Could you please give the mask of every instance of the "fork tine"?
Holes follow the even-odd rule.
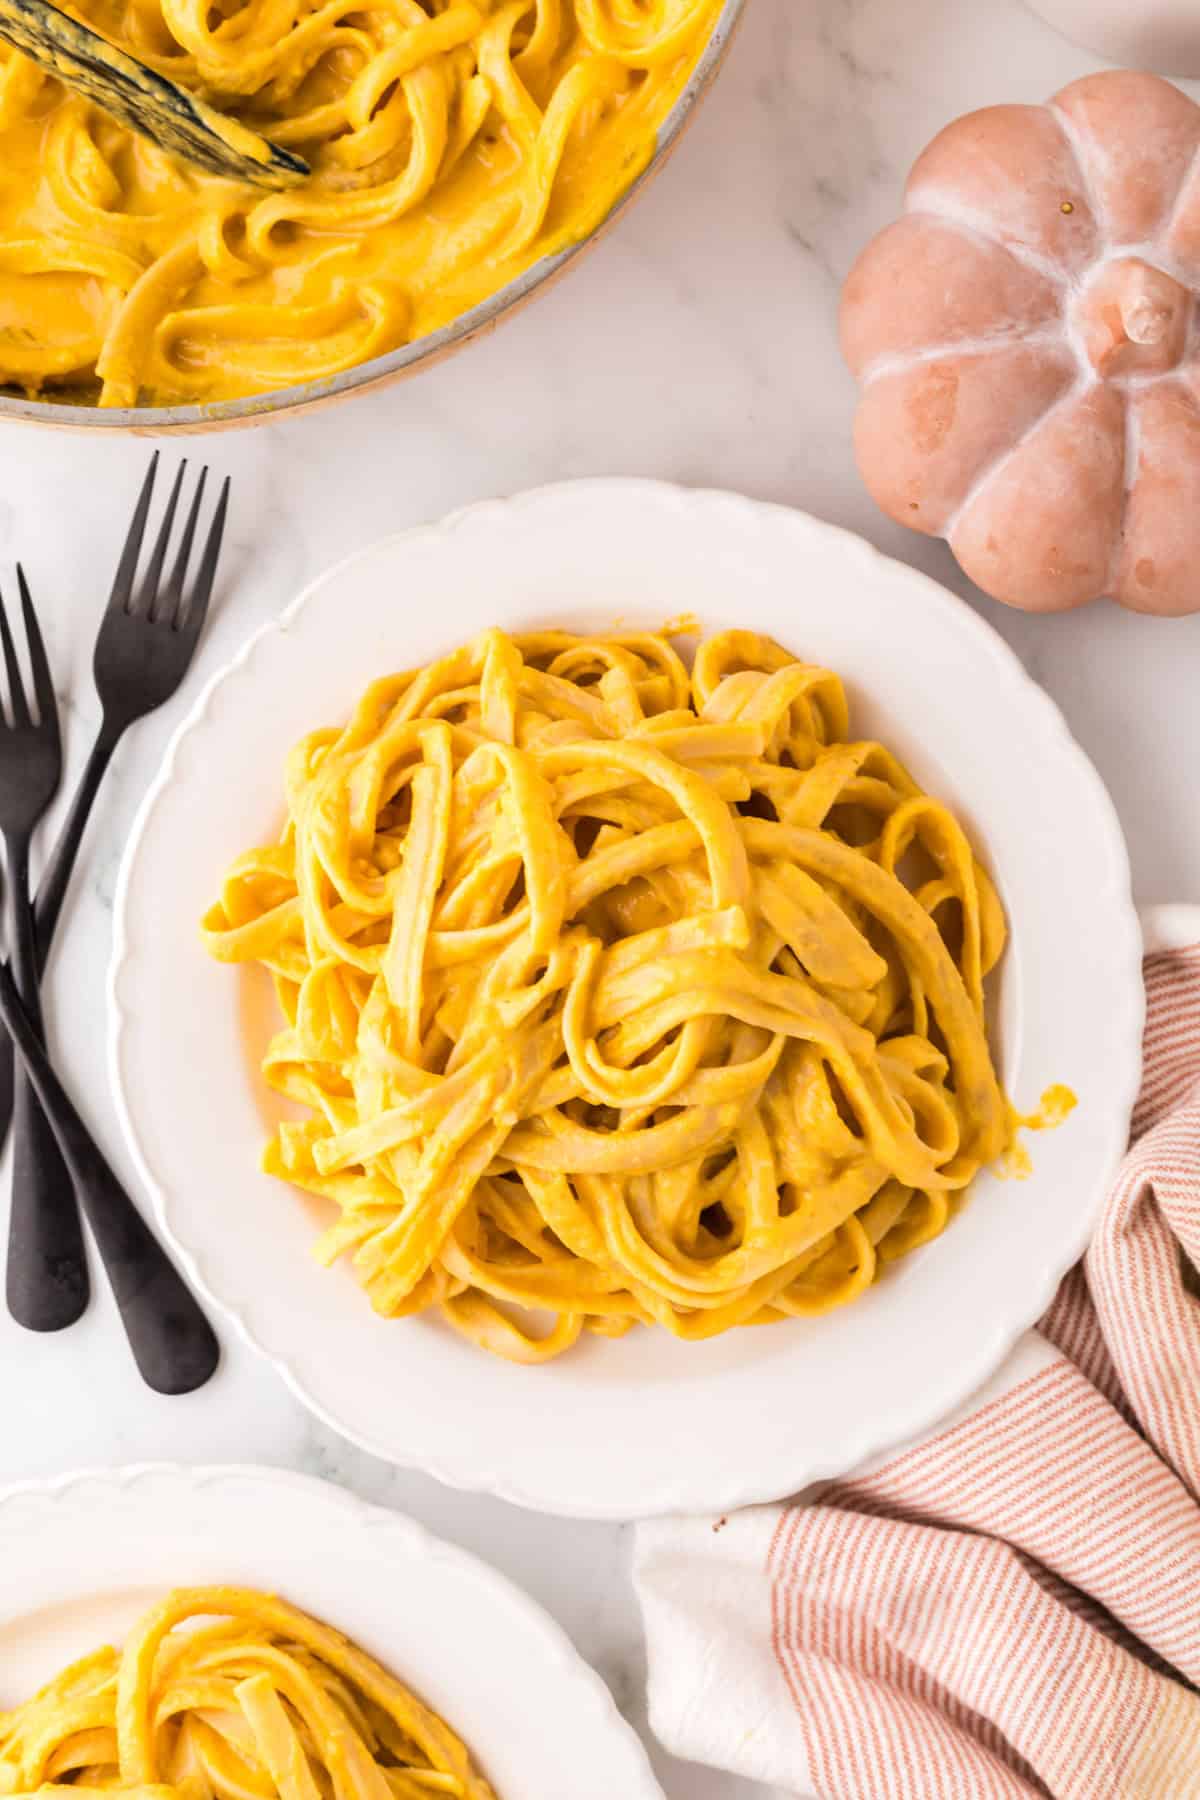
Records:
[[[2,596],[0,596],[0,640],[8,680],[10,711],[15,726],[27,726],[32,723],[13,640]]]
[[[46,651],[24,571],[18,562],[17,576],[29,652],[30,663],[40,722],[44,726],[57,721],[57,703]]]
[[[155,450],[146,474],[124,546],[110,596],[109,610],[131,611],[131,596],[159,459],[159,452]]]
[[[224,480],[194,586],[190,595],[184,630],[195,642],[204,624],[214,583],[221,548],[230,491],[230,479],[228,475]]]
[[[189,510],[178,552],[167,586],[165,600],[173,608],[171,622],[176,630],[181,626],[186,608],[184,585],[208,473],[208,466],[204,465],[201,469],[192,504]]]
[[[151,623],[159,616],[159,586],[187,464],[185,459],[180,463],[155,543],[134,604],[134,612],[142,615]]]

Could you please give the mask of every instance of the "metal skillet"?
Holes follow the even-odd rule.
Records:
[[[585,236],[545,256],[510,282],[437,330],[330,377],[232,400],[159,406],[145,405],[105,409],[80,393],[33,396],[0,386],[0,427],[7,421],[96,434],[161,436],[246,428],[332,404],[412,376],[464,348],[530,303],[579,263],[665,166],[689,123],[694,119],[725,58],[751,0],[723,0],[717,24],[690,81],[659,130],[655,152],[643,173],[618,197],[610,213]]]

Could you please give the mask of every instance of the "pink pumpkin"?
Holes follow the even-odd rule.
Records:
[[[872,495],[890,516],[919,531],[947,538],[966,574],[995,598],[1030,610],[1065,610],[1106,594],[1139,611],[1174,615],[1200,609],[1200,107],[1170,84],[1151,75],[1114,71],[1078,80],[1043,107],[997,106],[957,120],[928,147],[909,176],[905,215],[870,244],[845,283],[841,319],[843,352],[863,387],[855,434],[859,466]]]

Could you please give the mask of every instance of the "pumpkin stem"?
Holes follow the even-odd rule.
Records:
[[[1165,373],[1179,363],[1185,351],[1197,297],[1172,276],[1139,258],[1130,257],[1106,263],[1080,298],[1078,317],[1090,362],[1101,378]]]

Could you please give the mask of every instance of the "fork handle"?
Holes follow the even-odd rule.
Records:
[[[13,1088],[14,1153],[5,1296],[10,1314],[25,1329],[44,1334],[69,1328],[85,1313],[91,1294],[80,1217],[73,1186],[53,1132],[27,1079],[19,1071]]]
[[[34,910],[37,967],[39,974],[44,971],[84,833],[100,786],[122,733],[112,733],[104,722],[85,767],[39,885]],[[0,1145],[2,1149],[13,1117],[14,1099],[14,1052],[9,1034],[0,1032]]]
[[[87,824],[100,786],[122,734],[110,732],[106,721],[101,727],[38,885],[34,909],[36,944],[39,972],[44,970]]]
[[[8,1307],[15,1320],[27,1329],[44,1333],[64,1329],[76,1322],[88,1305],[90,1291],[82,1227],[70,1176],[54,1136],[23,1073],[18,1071],[13,1085],[14,1151],[6,1288]],[[41,1023],[33,924],[29,901],[27,840],[10,841],[8,868],[13,925],[13,952],[21,991],[28,1007],[31,1029],[40,1037]]]
[[[13,1040],[70,1172],[103,1258],[131,1350],[145,1382],[157,1392],[170,1395],[189,1393],[206,1384],[221,1360],[218,1342],[200,1307],[109,1166],[58,1079],[6,965],[0,963],[0,1015]]]

